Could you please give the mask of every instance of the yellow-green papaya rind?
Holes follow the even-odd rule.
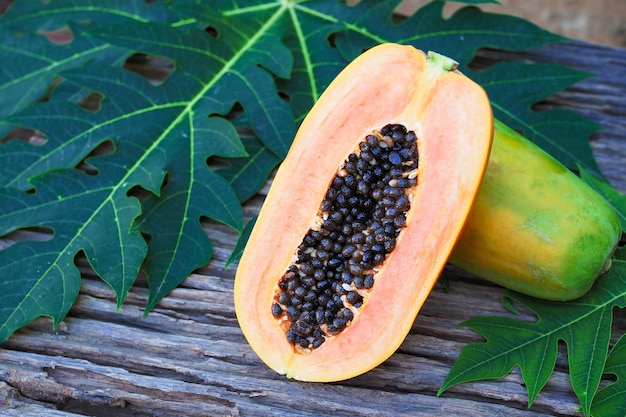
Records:
[[[572,300],[585,294],[591,287],[596,278],[610,268],[611,257],[621,236],[619,219],[611,207],[591,188],[552,157],[525,138],[496,120],[492,148],[487,170],[482,185],[464,229],[449,261],[474,274],[521,293],[548,300]]]

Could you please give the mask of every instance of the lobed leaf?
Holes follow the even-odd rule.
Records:
[[[256,222],[258,216],[255,216],[249,220],[244,228],[244,229],[236,243],[234,249],[226,263],[225,267],[227,267],[239,259],[243,253],[246,243],[249,237]]]
[[[567,344],[571,383],[575,393],[579,399],[585,415],[589,415],[593,398],[599,385],[607,354],[610,340],[613,307],[626,307],[626,262],[614,261],[613,267],[608,274],[598,280],[590,292],[580,299],[565,303],[544,301],[514,293],[507,295],[514,301],[530,309],[537,317],[536,323],[503,317],[486,317],[470,319],[460,324],[478,333],[487,340],[483,343],[473,343],[465,346],[440,389],[439,394],[451,387],[464,382],[500,378],[508,374],[515,366],[519,367],[528,392],[530,407],[547,382],[554,368],[557,354],[557,343],[562,340]]]
[[[613,374],[617,379],[612,383],[601,389],[595,397],[591,407],[591,414],[595,417],[623,417],[626,413],[626,403],[624,399],[626,395],[626,334],[622,336],[613,347],[606,361],[604,371],[607,374]]]
[[[39,176],[32,182],[35,192],[27,194],[15,189],[5,188],[0,189],[0,198],[4,202],[0,207],[0,232],[5,233],[36,225],[52,231],[53,237],[47,241],[20,241],[2,251],[3,261],[0,267],[0,319],[0,340],[4,340],[16,329],[43,315],[53,318],[55,325],[66,315],[77,296],[80,285],[80,274],[74,263],[75,258],[82,250],[95,271],[114,289],[120,305],[138,273],[146,251],[145,242],[139,233],[132,230],[132,223],[140,211],[138,201],[126,195],[126,190],[119,186],[127,175],[124,166],[117,162],[102,158],[98,163],[98,168],[107,170],[108,176],[91,176],[79,171],[61,170]]]
[[[17,0],[0,17],[0,62],[13,64],[0,67],[0,118],[10,115],[43,98],[53,79],[63,70],[78,67],[90,62],[98,62],[104,65],[122,65],[129,52],[104,41],[97,40],[84,36],[84,31],[94,24],[109,25],[134,21],[147,22],[172,22],[177,16],[167,10],[167,1],[150,2],[132,2],[121,0],[112,0],[94,7],[91,1],[77,0],[59,0],[34,3],[28,0]],[[9,132],[0,127],[0,137]]]
[[[216,158],[217,162],[227,166],[216,171],[216,172],[227,180],[236,192],[240,202],[243,202],[254,196],[265,183],[272,170],[280,163],[280,159],[265,146],[256,137],[244,137],[242,140],[248,156],[237,158]]]
[[[65,81],[51,93],[49,102],[25,108],[4,119],[3,124],[8,129],[26,127],[43,135],[46,139],[40,145],[13,139],[0,146],[0,180],[7,197],[21,204],[2,206],[0,225],[3,234],[35,226],[52,230],[53,237],[47,242],[19,242],[0,253],[13,260],[4,267],[0,288],[5,294],[0,312],[0,341],[39,315],[50,315],[57,323],[67,312],[76,296],[81,280],[73,260],[82,250],[99,276],[111,285],[121,303],[141,268],[146,272],[150,289],[147,311],[194,270],[209,261],[213,249],[201,223],[202,217],[209,217],[241,231],[242,216],[239,198],[225,178],[214,171],[207,163],[212,157],[239,158],[247,155],[234,125],[226,117],[234,107],[240,106],[256,135],[274,154],[283,155],[294,132],[293,115],[288,105],[278,96],[273,77],[265,69],[277,66],[268,61],[267,48],[258,48],[267,40],[257,32],[229,45],[217,40],[204,31],[187,31],[185,24],[178,29],[171,25],[125,21],[118,25],[96,26],[87,33],[91,39],[118,45],[126,57],[130,51],[168,58],[176,65],[173,71],[160,85],[154,85],[143,77],[118,67],[90,63],[61,73]],[[100,97],[97,108],[90,111],[82,107],[83,102],[94,94]],[[79,205],[82,216],[67,216],[71,204]],[[150,193],[140,201],[133,196],[140,188]],[[29,271],[29,280],[18,279],[24,271]],[[117,243],[119,257],[110,256]],[[41,299],[47,292],[55,295],[46,300]],[[269,52],[281,50],[280,43]],[[147,246],[143,236],[150,237]]]

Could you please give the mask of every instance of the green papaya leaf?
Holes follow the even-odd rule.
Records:
[[[226,268],[233,263],[239,260],[242,255],[247,241],[257,220],[257,215],[248,221],[244,229],[236,243],[235,247],[231,255],[227,261],[225,266]]]
[[[623,400],[626,398],[626,335],[623,335],[613,347],[606,361],[604,371],[607,374],[613,374],[617,379],[612,383],[600,390],[594,399],[591,408],[591,414],[595,417],[623,417],[626,413],[626,401]]]
[[[556,362],[558,342],[563,340],[567,345],[570,376],[573,389],[579,400],[586,416],[590,415],[591,404],[599,385],[607,355],[611,335],[612,311],[615,307],[622,308],[626,307],[626,262],[615,261],[609,273],[600,278],[589,294],[579,299],[568,303],[544,301],[514,293],[507,295],[514,301],[526,307],[536,315],[537,321],[531,322],[504,317],[484,317],[471,319],[459,324],[478,333],[487,340],[482,343],[473,343],[465,346],[440,389],[439,394],[458,383],[504,377],[515,367],[519,367],[528,392],[530,406],[547,382],[553,371]]]
[[[192,104],[196,102],[206,112],[195,117],[202,120],[208,114],[226,114],[237,102],[243,107],[249,121],[261,141],[278,155],[284,157],[294,134],[293,116],[286,103],[278,96],[271,74],[258,67],[264,67],[284,75],[290,67],[288,61],[286,67],[277,65],[274,59],[275,55],[284,56],[287,50],[275,39],[267,40],[273,36],[263,33],[271,28],[259,28],[259,32],[250,32],[251,38],[244,37],[228,45],[206,36],[204,32],[192,31],[182,31],[170,26],[164,25],[137,23],[127,23],[120,25],[109,25],[90,32],[92,36],[101,38],[117,45],[126,46],[148,54],[165,56],[176,62],[177,70],[189,77],[199,76],[208,73],[214,76],[203,85],[197,80],[184,79],[181,83],[190,84],[195,83],[200,92]]]
[[[93,23],[104,25],[135,21],[146,22],[171,22],[177,18],[175,14],[168,11],[166,2],[131,2],[123,0],[113,0],[95,7],[88,1],[61,0],[35,3],[25,0],[14,2],[0,18],[0,62],[13,64],[3,66],[0,76],[0,118],[11,114],[42,98],[50,86],[51,81],[63,70],[80,66],[90,62],[99,62],[105,65],[122,65],[128,52],[104,42],[84,36],[84,31]],[[66,32],[55,43],[52,34]],[[0,136],[4,136],[3,132],[0,126]]]
[[[394,22],[393,13],[399,2],[379,2],[369,0],[360,2],[357,7],[353,8],[352,15],[355,22],[337,37],[336,41],[344,56],[351,59],[359,53],[364,46],[371,45],[378,40],[409,44],[425,51],[431,50],[450,57],[458,61],[463,72],[472,73],[468,66],[480,46],[491,45],[496,48],[511,50],[523,50],[563,39],[562,37],[542,29],[526,20],[506,15],[482,12],[478,7],[470,6],[461,8],[448,18],[444,18],[443,13],[445,2],[435,1],[428,3],[412,15],[396,24],[388,25],[381,25],[381,21]]]
[[[200,223],[205,216],[242,230],[242,213],[238,196],[224,177],[216,173],[207,163],[212,157],[241,158],[247,154],[234,125],[226,118],[234,107],[240,106],[257,137],[273,153],[284,156],[294,131],[293,115],[288,105],[277,93],[271,68],[285,75],[285,67],[277,68],[268,57],[281,51],[280,42],[270,48],[257,32],[228,45],[201,31],[193,31],[153,22],[126,21],[121,25],[110,24],[95,26],[80,36],[116,42],[124,57],[136,52],[169,58],[175,65],[173,72],[159,85],[118,66],[107,66],[95,62],[61,72],[63,83],[52,91],[48,102],[28,107],[5,118],[1,124],[6,128],[25,127],[41,133],[45,140],[35,143],[10,139],[0,147],[0,178],[7,200],[17,204],[1,204],[0,229],[5,234],[32,227],[44,228],[52,233],[51,239],[44,242],[21,241],[0,253],[7,258],[0,283],[4,295],[0,312],[0,340],[5,340],[12,332],[40,315],[52,316],[56,324],[67,312],[76,296],[80,278],[73,261],[79,252],[84,251],[96,273],[113,287],[121,304],[140,268],[146,272],[150,289],[146,312],[195,269],[207,263],[212,253],[211,244]],[[87,110],[80,105],[91,93],[100,96],[97,110]],[[67,216],[71,204],[78,204],[86,216]],[[139,202],[134,196],[134,189],[144,189],[150,194]],[[24,271],[30,271],[30,280],[18,279]],[[118,225],[119,232],[111,234],[110,224]],[[117,246],[121,256],[108,256]],[[109,235],[110,241],[95,237]],[[49,254],[45,260],[39,253]]]
[[[265,183],[272,170],[280,163],[280,159],[265,146],[255,137],[242,137],[241,139],[244,145],[247,155],[240,158],[216,158],[216,163],[226,164],[227,166],[216,171],[220,175],[224,177],[234,189],[240,201],[243,202],[254,196],[257,192]]]
[[[105,88],[109,99],[118,104],[112,107],[105,99],[99,112],[89,112],[70,102],[52,101],[23,111],[9,119],[14,123],[35,128],[53,138],[64,136],[65,142],[58,141],[59,147],[41,146],[49,159],[73,146],[81,147],[111,141],[115,148],[111,153],[87,159],[86,163],[95,169],[96,175],[88,175],[77,170],[58,170],[29,179],[29,193],[6,187],[5,201],[17,203],[1,205],[0,230],[4,233],[30,226],[49,227],[54,233],[49,242],[19,242],[1,253],[13,260],[3,277],[22,276],[20,271],[33,270],[31,280],[3,281],[6,285],[19,283],[19,287],[3,293],[1,339],[5,339],[13,329],[42,314],[54,317],[56,322],[66,313],[76,294],[68,292],[79,284],[50,287],[64,283],[64,276],[78,278],[78,272],[72,261],[79,251],[83,250],[95,271],[112,286],[120,304],[142,266],[147,269],[152,288],[161,289],[154,282],[183,280],[194,266],[199,267],[208,261],[210,246],[199,222],[200,216],[209,216],[237,228],[241,227],[241,209],[235,193],[224,179],[209,169],[205,159],[214,154],[240,156],[246,154],[233,128],[222,118],[200,118],[194,123],[188,109],[189,102],[165,100],[166,91],[152,86],[140,76],[121,69],[90,66],[65,72],[64,76],[68,81],[93,89]],[[166,260],[168,252],[157,246],[161,239],[172,239],[186,251],[171,251],[194,259],[151,274],[151,259],[146,259],[146,244],[134,223],[141,212],[138,200],[127,195],[136,185],[163,197],[165,220],[156,227],[179,228],[179,233],[155,237],[149,244],[161,250],[157,261]],[[22,310],[24,305],[32,305],[18,323],[14,312]],[[53,261],[40,261],[30,254],[47,253]],[[145,211],[157,217],[158,207],[150,207],[148,198]],[[199,131],[218,140],[193,139]],[[39,291],[56,295],[40,300],[36,297]],[[116,73],[113,85],[107,85],[106,79]],[[55,118],[41,117],[42,113],[60,115]],[[65,301],[59,309],[57,296]],[[155,232],[149,227],[145,227],[144,233]],[[217,195],[221,205],[210,198]],[[123,254],[113,258],[116,249]],[[12,250],[25,255],[12,256]],[[85,214],[67,216],[75,211]],[[162,187],[165,175],[169,181]],[[129,250],[133,256],[123,255]],[[160,295],[156,290],[152,299]]]
[[[40,315],[50,316],[57,325],[67,313],[77,297],[80,286],[80,274],[73,261],[79,252],[83,251],[92,267],[115,291],[120,305],[136,277],[146,252],[145,242],[138,231],[132,231],[132,223],[141,210],[136,199],[126,195],[126,190],[118,185],[128,176],[123,166],[103,158],[97,164],[98,169],[107,169],[108,176],[88,175],[79,171],[57,171],[37,177],[32,182],[37,192],[32,194],[9,188],[0,188],[0,197],[3,203],[0,209],[0,229],[2,233],[36,225],[52,231],[52,238],[47,241],[21,241],[3,250],[2,255],[4,260],[0,266],[1,285],[0,300],[0,340],[4,340],[16,329],[27,324]]]

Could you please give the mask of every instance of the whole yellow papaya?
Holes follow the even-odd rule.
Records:
[[[611,258],[621,236],[621,227],[616,213],[600,196],[578,177],[549,155],[531,142],[499,121],[495,121],[494,138],[487,170],[482,185],[464,229],[450,259],[451,263],[479,276],[521,293],[549,300],[572,300],[585,294],[591,287],[596,278],[610,268]]]

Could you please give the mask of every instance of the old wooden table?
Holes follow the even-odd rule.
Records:
[[[501,380],[460,385],[437,397],[436,393],[462,347],[468,342],[481,340],[475,333],[455,327],[462,321],[475,316],[506,313],[500,303],[501,289],[449,267],[451,291],[446,294],[439,284],[430,296],[405,342],[389,360],[367,374],[341,383],[319,384],[290,381],[266,368],[249,348],[237,325],[232,302],[234,268],[223,269],[236,238],[233,232],[219,225],[207,224],[207,229],[216,245],[216,254],[211,264],[193,274],[146,317],[141,318],[148,293],[143,282],[133,289],[122,309],[116,313],[113,292],[83,265],[84,281],[79,299],[67,318],[55,332],[49,319],[40,319],[16,333],[0,347],[0,415],[7,416],[172,416],[289,415],[378,416],[427,415],[454,416],[473,415],[490,416],[577,415],[577,401],[569,385],[564,356],[561,352],[555,373],[531,409],[527,409],[525,388],[517,371]],[[574,109],[590,117],[605,128],[594,137],[593,148],[606,175],[621,192],[626,190],[626,50],[576,42],[549,46],[526,54],[486,51],[481,54],[488,59],[518,58],[567,64],[579,69],[597,72],[598,77],[585,81],[549,100],[546,104]],[[248,216],[257,211],[263,200],[264,190],[245,206]],[[618,311],[617,334],[626,331],[625,314]]]

